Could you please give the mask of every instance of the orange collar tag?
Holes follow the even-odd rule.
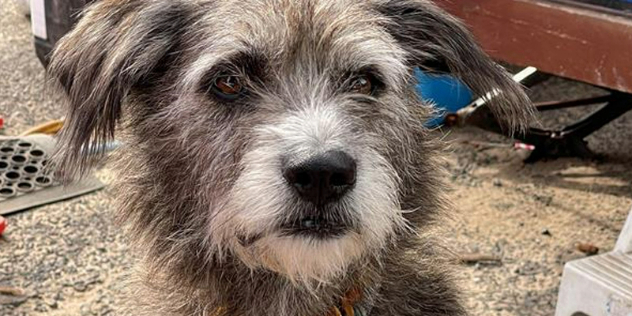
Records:
[[[354,289],[350,291],[342,298],[340,307],[333,307],[327,315],[328,316],[363,316],[361,315],[357,315],[354,305],[358,303],[361,299],[362,294],[358,289]]]

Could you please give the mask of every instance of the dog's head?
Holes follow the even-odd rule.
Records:
[[[493,90],[503,91],[490,105],[509,128],[523,128],[531,114],[528,100],[519,87],[481,51],[463,25],[426,0],[302,0],[103,0],[90,7],[74,30],[57,46],[49,69],[68,95],[69,109],[62,135],[58,167],[69,176],[88,167],[93,160],[83,146],[111,141],[118,119],[124,117],[130,136],[125,149],[130,166],[119,172],[130,181],[124,202],[139,231],[173,254],[183,250],[195,255],[236,257],[251,267],[273,270],[293,278],[328,279],[367,256],[374,256],[431,218],[438,208],[437,168],[423,123],[430,110],[420,102],[413,88],[413,69],[418,66],[428,71],[453,73],[480,95]]]

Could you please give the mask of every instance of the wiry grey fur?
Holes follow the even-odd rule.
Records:
[[[427,0],[102,0],[88,9],[75,29],[58,44],[49,69],[68,95],[68,114],[61,138],[57,166],[68,179],[84,172],[98,159],[81,149],[88,144],[102,145],[113,138],[116,127],[126,142],[118,157],[120,215],[131,226],[136,248],[144,259],[138,271],[131,301],[131,315],[228,315],[323,316],[351,288],[363,290],[361,305],[373,316],[398,315],[465,315],[459,297],[437,248],[424,233],[440,216],[446,204],[442,197],[441,170],[435,157],[439,149],[422,125],[430,110],[421,104],[413,88],[412,71],[415,65],[434,72],[453,72],[480,95],[496,89],[503,93],[490,105],[509,129],[523,129],[532,114],[526,96],[504,71],[487,58],[461,24]],[[284,163],[297,164],[327,150],[343,150],[357,161],[357,182],[353,190],[331,207],[333,217],[352,223],[353,229],[340,238],[321,240],[281,235],[279,227],[308,208],[284,181],[280,170]],[[217,74],[228,72],[241,77],[249,91],[245,98],[232,102],[221,101],[208,90]],[[350,76],[369,70],[379,76],[380,90],[371,96],[351,94],[343,89]]]

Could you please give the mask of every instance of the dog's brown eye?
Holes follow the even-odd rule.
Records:
[[[216,79],[214,83],[214,90],[218,96],[228,99],[235,99],[241,96],[243,92],[244,88],[239,77],[235,76],[221,76]]]
[[[360,76],[353,79],[349,88],[349,91],[353,93],[363,94],[368,95],[372,94],[373,90],[373,86],[369,77],[367,76]]]

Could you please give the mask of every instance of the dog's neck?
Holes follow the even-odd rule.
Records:
[[[362,290],[355,288],[348,292],[342,297],[338,306],[332,306],[329,310],[324,316],[363,316],[367,315],[366,310],[358,306],[362,298]],[[213,316],[219,316],[224,315],[228,313],[225,307],[220,307],[213,313],[210,314]]]
[[[267,270],[251,270],[245,267],[240,263],[218,265],[216,270],[212,272],[213,280],[211,290],[223,298],[219,308],[226,311],[225,315],[296,315],[296,311],[303,311],[303,315],[326,316],[358,316],[363,313],[357,311],[368,310],[371,303],[371,293],[376,290],[379,278],[367,264],[349,269],[347,274],[325,283],[317,283],[309,284],[301,282],[292,282],[286,277]],[[250,310],[243,310],[246,306]]]
[[[199,314],[200,309],[206,314],[217,316],[260,316],[264,315],[287,316],[295,316],[299,310],[302,316],[357,316],[366,314],[349,311],[368,311],[372,305],[373,298],[378,289],[381,278],[378,260],[368,260],[349,267],[346,273],[326,282],[310,282],[292,281],[287,277],[263,268],[251,269],[237,258],[225,258],[221,260],[200,261],[192,262],[190,258],[171,261],[181,263],[176,266],[160,266],[160,274],[165,276],[165,279],[157,278],[155,273],[148,274],[146,278],[152,288],[161,292],[154,296],[158,299],[178,295],[183,303],[179,309],[171,314]],[[191,267],[204,267],[194,272]]]

